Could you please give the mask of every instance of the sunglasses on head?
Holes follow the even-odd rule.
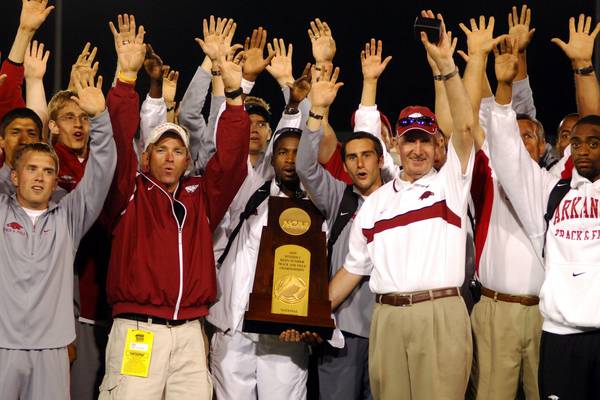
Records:
[[[431,126],[436,122],[433,118],[425,116],[420,116],[422,117],[407,117],[403,118],[398,121],[397,126],[404,127],[416,124],[419,125],[424,125]]]

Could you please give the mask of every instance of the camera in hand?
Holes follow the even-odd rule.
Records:
[[[414,27],[414,31],[416,39],[420,41],[420,32],[426,32],[429,42],[436,44],[439,42],[441,33],[441,20],[433,18],[429,18],[418,16],[415,20]]]

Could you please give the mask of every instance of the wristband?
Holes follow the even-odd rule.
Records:
[[[126,77],[120,70],[118,74],[118,79],[123,82],[126,83],[132,84],[136,82],[136,79],[133,79]]]
[[[214,76],[221,76],[221,74],[220,70],[211,70],[211,75]]]
[[[241,87],[239,87],[239,88],[232,91],[225,91],[224,93],[226,98],[233,99],[237,98],[237,97],[242,95],[243,91]]]
[[[309,113],[309,117],[310,117],[317,120],[321,120],[323,119],[323,115],[316,114],[311,111]]]
[[[594,67],[595,66],[591,65],[590,66],[578,69],[573,69],[573,72],[578,75],[589,75],[593,73],[594,71]]]
[[[286,106],[285,110],[284,111],[285,114],[294,115],[298,113],[299,111],[299,109],[295,107]]]
[[[452,78],[458,74],[459,72],[459,71],[457,66],[454,71],[445,75],[436,75],[434,76],[434,80],[446,81]]]

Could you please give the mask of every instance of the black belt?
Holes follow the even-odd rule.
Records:
[[[124,313],[116,316],[116,318],[121,318],[151,324],[157,324],[164,325],[168,327],[172,327],[179,326],[191,321],[194,321],[194,319],[176,320],[171,320],[158,317],[132,313]]]

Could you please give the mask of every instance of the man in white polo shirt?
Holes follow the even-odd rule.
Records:
[[[468,200],[474,155],[472,134],[473,118],[471,105],[453,60],[450,46],[451,38],[443,27],[439,45],[431,44],[423,33],[421,38],[429,54],[439,67],[446,88],[455,130],[449,144],[446,164],[437,172],[433,167],[435,147],[435,117],[426,107],[410,107],[402,111],[398,124],[398,149],[404,169],[401,176],[383,186],[367,198],[354,221],[350,235],[349,252],[344,266],[335,276],[330,286],[330,296],[334,309],[365,275],[370,275],[370,287],[376,296],[370,335],[369,371],[372,394],[375,399],[464,399],[470,370],[472,351],[470,323],[467,311],[458,289],[464,282],[465,248]]]

